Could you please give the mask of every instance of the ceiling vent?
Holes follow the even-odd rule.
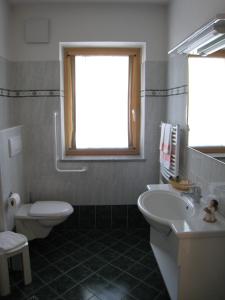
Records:
[[[215,18],[211,20],[196,31],[175,47],[167,53],[169,54],[189,54],[193,55],[206,56],[219,50],[225,48],[225,14],[219,14]]]

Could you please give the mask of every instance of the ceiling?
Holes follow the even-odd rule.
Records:
[[[37,3],[35,4],[46,3],[137,3],[135,4],[142,3],[152,3],[157,4],[155,3],[161,4],[165,4],[169,2],[169,0],[10,0],[8,1],[12,4],[30,4]]]

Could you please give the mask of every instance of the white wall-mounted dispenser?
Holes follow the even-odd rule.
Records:
[[[22,149],[22,140],[21,135],[17,135],[17,136],[10,137],[8,140],[9,152],[9,157],[11,157],[15,156],[20,153],[21,153]]]

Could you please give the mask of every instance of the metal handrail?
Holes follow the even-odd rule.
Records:
[[[70,172],[79,173],[86,172],[88,168],[86,166],[81,168],[82,169],[60,169],[58,166],[58,162],[59,160],[57,152],[58,147],[57,138],[57,119],[58,113],[56,112],[54,112],[54,147],[54,156],[55,168],[57,172],[66,173]]]

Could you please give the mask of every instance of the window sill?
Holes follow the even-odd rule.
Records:
[[[145,161],[146,159],[144,156],[140,155],[136,155],[130,156],[132,155],[128,155],[124,156],[65,156],[58,161],[64,162],[67,161]]]

